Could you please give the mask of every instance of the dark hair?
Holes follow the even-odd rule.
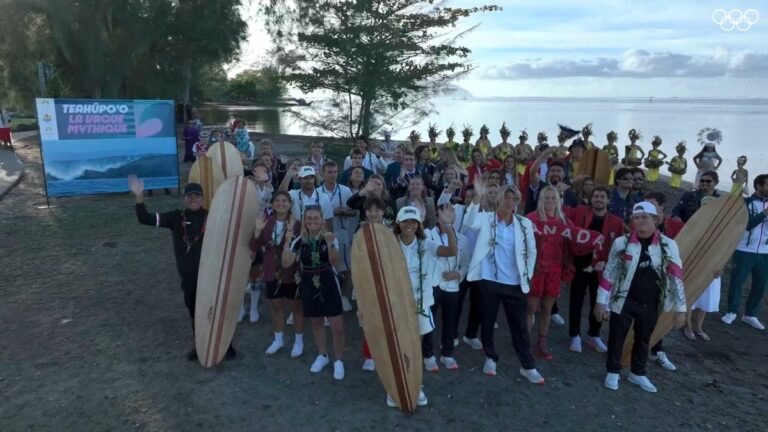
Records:
[[[322,168],[323,172],[326,168],[331,168],[335,167],[338,168],[338,164],[334,161],[332,160],[328,160],[323,164]]]
[[[479,153],[482,155],[483,155],[482,149],[481,151],[479,148],[476,148],[472,150],[471,155],[472,156],[474,156],[474,154]]]
[[[605,193],[606,196],[609,200],[611,197],[612,192],[611,191],[608,187],[601,185],[597,186],[595,186],[592,192],[592,196],[594,196],[595,192],[601,192]]]
[[[354,155],[357,155],[364,156],[364,155],[363,151],[358,148],[353,148],[350,152],[350,157]]]
[[[370,143],[368,137],[365,135],[358,135],[355,140],[356,141],[360,140],[366,143],[366,145],[369,145]]]
[[[364,203],[363,208],[364,211],[367,211],[372,208],[375,207],[382,210],[386,210],[386,203],[382,199],[378,197],[373,196],[371,197],[367,197]]]
[[[660,192],[647,192],[643,197],[644,200],[654,199],[660,206],[665,206],[667,201],[665,194],[664,194]]]
[[[702,173],[700,177],[707,176],[711,177],[714,181],[714,183],[719,183],[719,176],[717,172],[713,170],[707,170]]]
[[[632,170],[631,169],[626,167],[622,167],[617,170],[615,174],[615,178],[617,181],[619,180],[628,174],[632,174]]]
[[[275,194],[271,197],[270,204],[274,203],[275,199],[280,196],[281,196],[285,197],[292,205],[292,199],[290,194],[286,191],[278,191],[274,193]]]
[[[409,155],[414,157],[415,159],[416,157],[413,151],[409,150],[405,150],[403,154],[403,158],[404,157]]]
[[[365,169],[361,166],[357,166],[355,167],[351,167],[349,170],[347,178],[347,186],[352,186],[352,172],[357,169],[361,170],[363,173],[363,181],[360,186],[363,187],[363,186],[366,182],[365,175]]]
[[[753,181],[753,185],[755,190],[759,187],[763,185],[767,180],[768,182],[768,174],[761,174],[757,176],[756,176]]]
[[[262,167],[268,171],[269,171],[269,169],[264,163],[260,161],[260,157],[259,159],[254,159],[252,163],[251,168],[252,170],[258,167]]]
[[[563,161],[558,160],[554,160],[550,162],[549,162],[548,166],[551,170],[552,167],[559,167],[564,170],[565,170],[565,165]]]
[[[426,145],[420,145],[416,147],[414,151],[414,155],[417,160],[421,162],[420,155],[423,151],[425,149],[429,147]]]
[[[424,240],[426,239],[426,235],[424,230],[423,225],[420,221],[417,221],[418,223],[419,224],[415,234],[416,238],[420,240]],[[393,232],[396,236],[400,236],[402,232],[400,228],[400,223],[394,223],[393,226]]]
[[[645,179],[645,173],[643,169],[639,167],[633,167],[629,169],[631,170],[630,171],[633,175],[637,173],[641,173]]]

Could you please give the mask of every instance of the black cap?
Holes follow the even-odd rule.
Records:
[[[184,191],[184,196],[188,196],[187,195],[196,193],[202,196],[203,194],[203,189],[201,185],[197,183],[189,183],[185,186]]]

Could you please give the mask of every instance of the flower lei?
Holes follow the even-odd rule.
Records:
[[[419,315],[429,318],[429,314],[425,312],[423,305],[424,301],[424,296],[423,283],[426,275],[423,271],[423,253],[421,245],[421,239],[417,238],[417,252],[419,260],[419,285],[417,290],[418,296],[417,306]]]

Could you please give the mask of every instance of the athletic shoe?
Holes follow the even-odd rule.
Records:
[[[656,355],[650,354],[649,359],[655,362],[664,369],[670,371],[676,371],[676,366],[668,359],[667,355],[663,352],[659,351]]]
[[[198,360],[197,350],[194,348],[186,354],[185,355],[186,359],[190,361],[194,361]]]
[[[232,345],[230,345],[227,350],[224,357],[224,360],[229,360],[234,359],[237,355],[236,351]]]
[[[617,390],[619,389],[619,385],[620,375],[617,373],[607,373],[604,382],[605,387],[606,387],[612,390]]]
[[[301,357],[303,353],[303,341],[295,340],[292,349],[291,354],[291,358],[294,359]]]
[[[721,319],[722,322],[729,325],[733,323],[736,319],[737,318],[737,314],[731,312],[727,312]]]
[[[432,357],[425,358],[423,361],[425,368],[428,372],[438,372],[439,369],[435,356],[430,356]]]
[[[496,376],[497,372],[496,371],[496,362],[494,361],[490,358],[486,358],[483,368],[483,373],[488,376]]]
[[[330,323],[327,317],[325,318],[324,319],[324,325],[325,327],[329,327],[330,325]]]
[[[375,364],[373,359],[366,359],[363,364],[362,367],[363,370],[372,372],[375,371]]]
[[[459,346],[460,342],[458,338],[455,338],[453,344],[454,344],[454,348]]]
[[[552,360],[553,356],[546,343],[546,338],[542,339],[540,335],[539,341],[534,348],[534,353],[540,357],[545,360]]]
[[[334,363],[334,372],[333,376],[335,380],[343,380],[345,376],[345,374],[344,365],[342,360],[336,360]]]
[[[265,352],[265,354],[269,355],[273,355],[274,354],[282,348],[284,347],[284,341],[275,339]]]
[[[639,376],[632,373],[629,373],[628,377],[628,381],[639,386],[645,391],[651,393],[656,393],[657,389],[646,376]]]
[[[316,359],[311,366],[310,372],[315,373],[319,373],[329,364],[329,360],[327,354],[319,354]]]
[[[353,308],[347,296],[343,296],[341,297],[343,312],[348,312],[353,310]]]
[[[582,347],[581,340],[580,336],[576,336],[571,338],[570,348],[570,351],[580,353],[582,352]]]
[[[588,345],[600,353],[607,353],[607,347],[602,338],[598,336],[593,337],[589,336],[586,341]]]
[[[754,328],[758,330],[765,330],[765,326],[755,317],[753,316],[742,316],[742,321],[748,324]]]
[[[420,390],[417,405],[418,406],[422,407],[427,406],[428,402],[428,400],[425,394],[421,388]]]
[[[471,348],[475,350],[482,350],[483,348],[482,342],[481,342],[479,338],[469,338],[465,336],[464,335],[463,340],[464,342],[470,345]]]
[[[454,357],[450,357],[442,356],[440,358],[440,362],[445,365],[448,370],[455,370],[459,369],[459,367]]]
[[[387,393],[387,398],[386,402],[388,407],[393,408],[397,408],[397,404],[395,400],[388,394]]]
[[[238,323],[242,322],[244,318],[247,314],[244,305],[242,305],[240,309],[240,310],[237,321]]]
[[[544,378],[535,368],[533,369],[527,370],[523,368],[519,368],[519,373],[530,381],[531,383],[536,384],[542,385],[546,382]]]
[[[565,321],[560,314],[554,314],[552,315],[551,316],[551,322],[556,325],[559,326],[563,326],[565,325]]]
[[[286,325],[293,325],[294,322],[293,317],[293,313],[290,313],[286,320]]]

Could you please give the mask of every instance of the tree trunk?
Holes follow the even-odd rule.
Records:
[[[361,101],[362,105],[361,116],[361,131],[362,135],[369,136],[371,129],[371,108],[372,102],[369,97],[363,96]]]

